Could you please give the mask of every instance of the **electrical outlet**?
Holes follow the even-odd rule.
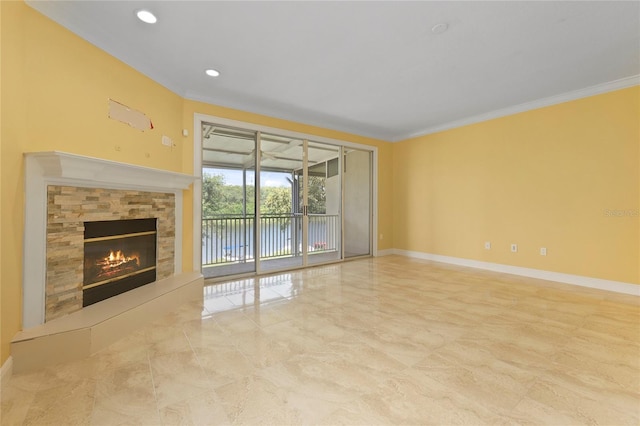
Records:
[[[543,248],[540,248],[540,255],[545,256],[547,255],[547,249],[545,247],[541,247]]]
[[[490,250],[491,248],[491,242],[487,241],[484,243],[484,247],[486,250]]]
[[[516,244],[511,244],[511,252],[515,252],[514,253],[518,251],[518,245]]]
[[[381,232],[379,239],[382,240],[383,240],[383,235]]]
[[[173,145],[173,142],[171,138],[167,136],[163,135],[162,138],[162,145],[170,147]]]

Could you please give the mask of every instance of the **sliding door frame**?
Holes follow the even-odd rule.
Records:
[[[321,142],[345,148],[352,148],[372,152],[372,158],[372,209],[370,213],[371,227],[371,236],[372,256],[377,256],[378,214],[378,149],[374,146],[318,136],[316,135],[266,126],[199,113],[194,113],[193,140],[193,175],[197,178],[194,182],[192,191],[193,227],[193,271],[202,271],[201,237],[202,227],[202,127],[203,123],[212,123],[222,126],[238,128],[258,132],[270,133],[293,138]],[[256,263],[256,274],[260,274],[260,268]],[[340,261],[344,260],[344,253],[342,253]]]

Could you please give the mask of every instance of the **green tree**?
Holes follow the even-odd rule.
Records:
[[[210,218],[219,215],[243,215],[243,187],[240,185],[225,185],[224,175],[210,174],[206,173],[203,175],[202,196],[202,212],[203,218]],[[255,211],[254,208],[255,191],[253,186],[247,186],[246,203],[246,211],[247,215],[253,215]]]
[[[324,177],[316,176],[308,176],[308,199],[309,213],[314,214],[326,214],[326,180]]]
[[[222,202],[220,195],[224,186],[224,176],[220,175],[213,175],[205,173],[203,176],[202,191],[202,214],[203,218],[209,218],[216,214],[220,213]]]
[[[202,191],[202,212],[203,218],[209,218],[219,215],[243,215],[243,187],[239,185],[226,185],[224,175],[204,173]],[[287,214],[292,213],[292,196],[290,187],[262,187],[261,192],[261,213],[270,215]],[[326,178],[318,176],[309,176],[308,198],[309,202],[309,212],[313,214],[326,214]],[[255,215],[255,186],[246,186],[246,214],[250,216]],[[302,187],[300,183],[300,198],[302,198]]]
[[[262,189],[261,194],[262,204],[261,213],[274,215],[279,214],[287,214],[291,213],[292,204],[291,199],[291,192],[289,188],[283,187],[266,187]]]

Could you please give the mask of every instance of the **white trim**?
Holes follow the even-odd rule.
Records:
[[[169,192],[175,194],[175,249],[174,272],[179,273],[182,269],[182,208],[183,190],[188,188],[191,183],[200,181],[198,177],[185,174],[55,151],[25,153],[25,214],[23,256],[23,328],[33,327],[45,323],[47,195],[47,185],[63,185],[94,188],[129,189],[144,191]]]
[[[387,256],[395,254],[399,254],[400,253],[396,253],[396,249],[385,249],[383,250],[378,250],[375,256],[376,257],[380,257]]]
[[[182,262],[183,228],[184,224],[183,219],[183,191],[172,191],[174,195],[175,208],[174,209],[174,274],[180,274],[182,271]]]
[[[562,103],[630,87],[640,85],[640,74],[628,77],[553,96],[485,113],[433,126],[420,131],[394,138],[391,142],[396,142],[460,127],[485,121]]]
[[[372,199],[372,211],[369,213],[372,221],[372,236],[371,234],[372,249],[371,253],[373,257],[377,256],[378,250],[378,217],[379,217],[377,208],[378,204],[378,190],[377,192],[378,184],[378,151],[374,149],[371,161],[372,183],[371,193]]]
[[[302,172],[303,170],[302,179],[303,184],[302,199],[303,206],[302,223],[302,265],[307,266],[309,265],[308,260],[309,235],[308,234],[309,221],[308,210],[309,203],[308,194],[309,193],[308,188],[309,183],[308,178],[308,171],[309,141],[305,138],[303,140],[302,153],[303,151],[302,160]],[[258,150],[260,159],[261,159],[262,146],[260,145]],[[261,225],[259,227],[260,234],[256,233],[256,234],[260,235],[262,230]],[[255,191],[259,193],[261,191]]]
[[[345,163],[345,148],[340,146],[339,151],[339,163],[338,165],[340,173],[339,172],[340,180],[340,187],[339,194],[340,198],[338,211],[340,219],[340,246],[339,251],[340,261],[345,261],[345,236],[343,231],[345,226],[345,217],[344,213],[345,197],[345,176],[344,169]]]
[[[199,113],[194,113],[194,131],[197,130],[194,134],[194,146],[197,134],[200,133],[199,139],[201,148],[201,131],[198,125],[203,122],[214,124],[218,124],[222,126],[233,127],[245,130],[258,131],[265,133],[272,133],[276,135],[300,139],[307,139],[313,142],[323,142],[329,144],[343,146],[361,150],[378,151],[376,146],[357,143],[343,140],[324,137],[312,134],[288,130],[280,128],[266,126],[253,123],[235,120]]]
[[[373,156],[373,210],[372,215],[374,235],[371,236],[373,243],[373,253],[374,257],[377,250],[378,208],[378,147],[304,133],[266,126],[253,123],[240,121],[194,112],[194,174],[200,178],[194,183],[193,204],[193,246],[194,270],[201,271],[201,223],[202,219],[201,212],[201,201],[202,138],[202,123],[209,123],[258,132],[272,133],[281,136],[307,140],[372,152]]]
[[[255,199],[255,206],[261,206],[262,200],[260,195],[262,182],[261,176],[262,146],[262,135],[260,131],[257,131],[255,135],[255,150],[254,159],[255,165],[254,169],[255,177],[255,186],[258,190],[254,189]],[[258,237],[256,230],[255,224],[261,224],[261,208],[254,208],[255,221],[254,224],[254,258],[255,274],[261,274],[262,262],[259,255],[262,251],[262,236]]]
[[[192,242],[192,246],[193,270],[202,272],[202,232],[201,228],[202,222],[202,203],[201,199],[202,191],[202,122],[198,117],[199,114],[194,114],[194,119],[193,138],[194,142],[193,155],[193,175],[198,177],[197,181],[193,183],[192,204],[193,229]]]
[[[194,177],[186,174],[179,173],[96,158],[56,151],[40,152],[25,153],[25,158],[36,160],[42,171],[42,176],[49,179],[61,179],[65,181],[70,181],[79,186],[83,184],[93,187],[103,183],[111,186],[120,185],[125,189],[155,190],[163,190],[188,189],[189,185],[194,181]]]
[[[13,357],[9,356],[7,360],[5,362],[0,369],[0,384],[4,384],[5,382],[11,378],[13,371]]]
[[[590,277],[534,269],[467,259],[420,252],[397,249],[392,249],[394,254],[421,259],[492,271],[569,284],[579,286],[638,296],[640,296],[640,285],[629,283],[601,279]]]

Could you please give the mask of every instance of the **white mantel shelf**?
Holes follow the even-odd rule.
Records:
[[[191,183],[198,178],[194,176],[180,173],[140,166],[56,151],[25,153],[25,157],[38,165],[41,169],[40,173],[42,177],[57,180],[70,180],[77,184],[87,183],[92,186],[107,185],[112,188],[115,184],[119,187],[130,187],[163,190],[187,189]]]
[[[200,178],[196,176],[79,155],[55,151],[25,153],[25,220],[23,262],[23,328],[26,329],[44,324],[45,320],[46,249],[47,201],[47,185],[53,185],[132,190],[169,193],[175,194],[175,274],[181,273],[182,255],[182,209],[183,191]]]

